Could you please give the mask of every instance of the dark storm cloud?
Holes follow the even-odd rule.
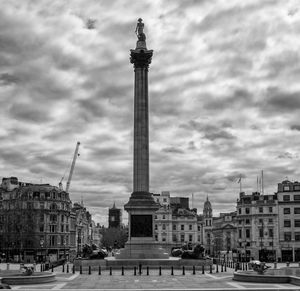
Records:
[[[51,118],[51,114],[49,110],[49,108],[45,108],[42,104],[38,105],[34,105],[17,103],[13,104],[9,110],[10,116],[15,119],[22,121],[29,122],[45,123],[49,121]]]
[[[168,148],[163,148],[161,151],[165,153],[170,153],[183,154],[184,152],[182,149],[174,147],[166,147]]]
[[[17,83],[18,82],[18,78],[15,76],[11,74],[7,73],[2,73],[4,74],[0,74],[0,86],[5,86]]]
[[[269,87],[266,92],[265,97],[263,102],[263,106],[260,107],[261,113],[277,114],[279,112],[288,114],[289,113],[300,110],[300,91],[290,91],[278,88],[279,87]]]
[[[234,137],[231,133],[218,127],[210,124],[205,124],[194,120],[190,120],[188,124],[182,124],[181,127],[194,130],[203,134],[204,138],[213,141],[217,139],[235,139],[235,135]],[[223,126],[228,127],[229,127],[227,123],[223,124]]]
[[[294,124],[290,126],[290,129],[293,130],[300,131],[300,125],[298,125]]]

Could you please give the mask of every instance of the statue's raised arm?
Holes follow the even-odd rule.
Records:
[[[139,17],[138,21],[135,31],[136,34],[138,38],[138,40],[143,41],[145,41],[146,37],[143,31],[144,27],[144,23],[142,23],[142,19],[140,18]]]

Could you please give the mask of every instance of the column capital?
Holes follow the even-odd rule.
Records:
[[[133,50],[129,50],[131,51],[130,56],[130,62],[134,64],[134,68],[147,68],[148,70],[149,65],[151,62],[153,54],[153,50],[141,49],[137,49]]]

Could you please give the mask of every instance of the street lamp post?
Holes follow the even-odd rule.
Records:
[[[43,252],[44,240],[42,237],[40,240],[41,253],[42,257],[42,262],[44,262],[43,256]]]

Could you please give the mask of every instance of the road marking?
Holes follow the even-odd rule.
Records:
[[[68,283],[62,283],[61,284],[57,284],[51,289],[61,289]]]
[[[216,280],[218,280],[232,278],[232,275],[228,276],[221,276],[223,277],[217,276],[219,277],[209,274],[206,273],[207,276],[212,278]]]
[[[225,282],[228,284],[233,287],[237,288],[238,289],[245,289],[247,288],[243,286],[238,284],[239,283],[231,282]]]

